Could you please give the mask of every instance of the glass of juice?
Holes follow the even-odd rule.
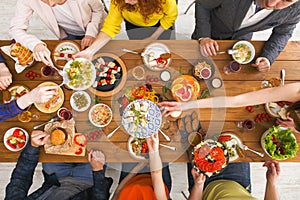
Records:
[[[47,77],[50,76],[54,75],[55,71],[51,66],[46,66],[48,65],[44,66],[41,68],[41,71],[42,75]]]
[[[247,130],[253,130],[255,127],[255,122],[253,120],[247,119],[246,120],[240,121],[239,120],[236,124],[237,127],[246,129]]]
[[[238,62],[234,61],[233,61],[228,64],[224,66],[224,73],[227,74],[239,72],[241,70],[241,66]]]

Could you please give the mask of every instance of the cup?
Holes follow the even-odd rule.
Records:
[[[241,68],[241,66],[238,62],[234,61],[231,61],[230,63],[224,66],[224,73],[227,74],[239,72]]]
[[[26,110],[28,111],[25,111],[19,114],[18,116],[18,120],[21,122],[25,123],[29,122],[33,119],[38,119],[38,115],[34,114],[33,115],[30,111]]]
[[[237,127],[246,129],[247,130],[253,130],[255,127],[255,122],[253,120],[247,119],[246,120],[237,122]]]
[[[202,139],[202,134],[198,132],[191,132],[188,137],[188,141],[191,146],[195,146],[201,142],[203,138]]]
[[[73,116],[71,111],[64,107],[60,108],[57,112],[57,116],[62,119],[67,120],[73,119],[72,118]]]
[[[46,66],[48,65],[44,66],[41,68],[41,71],[42,75],[47,77],[50,76],[54,75],[55,71],[51,66]]]

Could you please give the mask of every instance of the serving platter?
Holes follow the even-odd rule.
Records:
[[[173,81],[171,87],[171,91],[173,96],[176,101],[183,101],[196,100],[200,93],[200,85],[196,79],[192,76],[188,75],[184,75],[180,76]]]
[[[72,55],[78,53],[80,50],[80,46],[76,42],[70,41],[64,41],[60,43],[53,49],[52,56],[55,66],[61,69],[63,69],[65,64],[70,60],[72,60]]]

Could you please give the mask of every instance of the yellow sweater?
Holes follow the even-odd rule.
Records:
[[[155,13],[145,22],[142,15],[138,12],[120,11],[118,7],[111,3],[109,10],[108,16],[105,20],[104,25],[101,31],[113,38],[120,32],[122,20],[125,19],[129,22],[137,26],[148,27],[154,26],[156,24],[160,21],[161,26],[165,29],[169,29],[174,23],[177,17],[178,13],[177,5],[175,0],[165,0],[165,2],[162,7],[163,7],[163,12],[159,13]]]

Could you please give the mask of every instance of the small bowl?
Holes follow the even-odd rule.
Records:
[[[91,103],[91,98],[87,92],[83,91],[78,91],[76,92],[75,92],[71,95],[70,100],[71,107],[76,111],[78,112],[82,112],[88,109]],[[86,105],[85,106],[80,108],[75,104],[75,100],[74,99],[76,94],[83,95],[84,95],[87,101]]]
[[[29,138],[28,132],[25,130],[19,127],[14,127],[9,129],[5,132],[3,140],[5,147],[9,150],[13,152],[16,152],[21,150],[24,149],[28,142]],[[25,135],[25,143],[21,148],[17,147],[18,148],[13,148],[6,143],[8,142],[6,142],[8,137],[11,136],[16,129],[20,129]]]
[[[232,54],[232,58],[237,62],[241,64],[247,64],[251,62],[254,58],[255,54],[255,49],[254,47],[250,42],[246,41],[240,41],[234,44],[232,49],[234,49],[234,50],[238,48],[238,46],[240,46],[239,48],[244,47],[242,46],[249,48],[250,57],[246,59],[242,59],[242,60],[236,58],[238,57],[234,56],[237,54],[235,53],[236,54]]]
[[[131,157],[137,160],[143,161],[148,160],[147,155],[149,154],[143,154],[146,156],[141,155],[137,155],[137,154],[133,152],[132,146],[131,144],[132,142],[135,138],[131,136],[130,136],[128,140],[127,145],[128,151]],[[136,139],[139,140],[141,139]]]
[[[99,127],[104,127],[108,125],[111,122],[112,118],[112,112],[111,108],[107,105],[102,103],[101,103],[94,105],[89,111],[89,120],[94,126]],[[93,120],[93,115],[97,115],[97,116],[105,114],[105,113],[109,113],[110,116],[109,117],[106,121],[105,123],[98,123]],[[98,109],[98,111],[95,110]]]

